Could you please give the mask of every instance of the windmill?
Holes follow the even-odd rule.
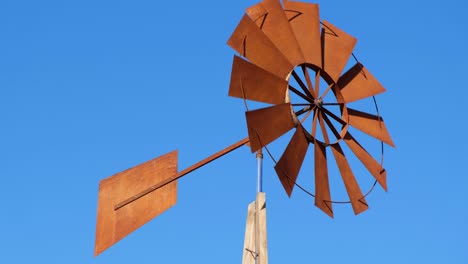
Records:
[[[347,147],[363,165],[382,188],[387,191],[385,168],[357,140],[351,129],[359,131],[384,145],[395,146],[379,113],[374,96],[386,91],[371,73],[357,59],[353,52],[357,39],[325,20],[320,21],[318,4],[282,0],[282,4],[277,0],[265,0],[248,8],[227,43],[240,55],[234,55],[228,95],[243,99],[247,108],[247,101],[257,101],[270,106],[246,111],[247,137],[181,171],[177,167],[178,152],[174,151],[114,175],[101,181],[99,185],[95,249],[96,256],[127,235],[174,205],[177,198],[177,180],[191,172],[247,144],[258,159],[258,179],[256,200],[248,206],[248,212],[244,248],[243,263],[267,263],[265,194],[262,189],[262,149],[266,150],[273,160],[278,177],[287,194],[291,195],[309,147],[313,147],[315,186],[315,205],[327,215],[333,217],[333,206],[328,175],[328,156],[333,156],[349,197],[349,202],[356,215],[368,209],[366,197],[372,189],[364,195],[354,176],[352,168],[342,148]],[[292,130],[294,132],[279,160],[275,159],[269,150],[268,145]],[[348,107],[350,103],[373,98],[377,115]],[[353,66],[346,70],[346,66],[354,60]]]

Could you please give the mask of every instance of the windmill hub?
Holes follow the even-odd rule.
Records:
[[[317,107],[321,107],[323,103],[323,102],[322,98],[316,98],[318,99],[314,99],[314,103]]]

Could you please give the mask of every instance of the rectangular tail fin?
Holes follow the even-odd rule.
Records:
[[[127,198],[137,194],[142,191],[177,174],[177,150],[146,162],[102,180],[99,185],[96,229],[95,248],[94,254],[96,256],[126,236],[171,207],[176,203],[177,195],[177,181],[174,181],[116,210],[115,206]]]

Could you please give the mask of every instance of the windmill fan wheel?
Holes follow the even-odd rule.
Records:
[[[319,18],[319,8],[317,4],[290,1],[266,0],[247,9],[227,43],[242,56],[234,56],[229,92],[229,96],[270,104],[272,106],[246,112],[246,117],[251,151],[255,152],[274,141],[289,131],[295,129],[293,136],[274,168],[286,192],[290,196],[310,144],[314,145],[315,179],[315,205],[332,218],[333,212],[328,178],[327,149],[331,149],[355,214],[365,211],[368,206],[341,146],[345,144],[367,169],[380,185],[387,191],[386,171],[351,134],[348,128],[352,127],[375,139],[394,147],[392,140],[380,115],[375,115],[349,108],[347,104],[371,97],[386,91],[376,79],[357,59],[355,64],[344,72],[353,54],[357,39],[330,23]],[[312,125],[305,128],[305,121],[309,115],[312,120]]]

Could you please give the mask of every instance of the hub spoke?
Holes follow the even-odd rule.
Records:
[[[299,116],[307,112],[312,110],[312,106],[308,105],[310,106],[307,106],[300,110],[296,112],[295,113],[296,116]]]
[[[312,104],[314,103],[312,99],[306,96],[299,91],[295,88],[293,86],[289,85],[289,90],[291,91],[300,97],[309,102]]]
[[[333,86],[334,84],[333,83],[329,85],[320,98],[323,99],[327,94]]]
[[[319,94],[320,78],[320,70],[317,70],[315,78],[315,83],[317,97],[320,93]]]
[[[292,72],[292,75],[296,81],[299,85],[306,95],[312,99],[316,98],[310,93],[306,86],[294,70]]]
[[[314,90],[311,80],[308,70],[306,66],[302,65],[302,69],[307,82],[307,84],[309,88],[310,93],[313,95],[313,98],[317,98],[317,95]]]

